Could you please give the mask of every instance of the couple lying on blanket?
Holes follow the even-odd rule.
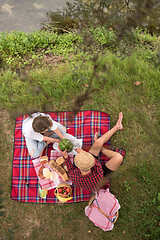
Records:
[[[44,149],[50,142],[54,142],[58,145],[60,139],[68,138],[73,144],[74,146],[75,155],[74,160],[76,167],[74,167],[67,153],[67,150],[63,151],[63,152],[58,148],[62,155],[65,160],[68,172],[68,176],[75,186],[80,187],[85,190],[94,191],[98,189],[104,177],[109,176],[112,172],[116,171],[121,164],[123,160],[123,156],[121,154],[105,148],[103,146],[105,142],[107,142],[116,131],[123,129],[122,121],[123,117],[122,111],[119,113],[119,117],[115,126],[107,132],[100,137],[98,137],[98,133],[95,133],[94,142],[88,153],[82,149],[82,140],[78,139],[71,135],[66,133],[66,128],[59,123],[55,121],[47,114],[38,112],[33,114],[23,121],[22,130],[30,156],[33,158],[41,157]],[[98,160],[98,156],[101,151],[109,160],[102,166]]]

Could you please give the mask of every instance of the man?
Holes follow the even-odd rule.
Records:
[[[74,162],[76,166],[75,168],[71,162],[66,150],[63,152],[61,151],[62,154],[66,164],[68,171],[68,175],[73,184],[86,190],[93,191],[97,189],[99,185],[101,180],[106,176],[117,170],[123,160],[123,156],[120,154],[111,150],[107,149],[103,147],[104,143],[108,141],[115,132],[123,129],[122,121],[123,117],[122,111],[121,113],[120,111],[118,120],[115,126],[110,130],[98,138],[98,133],[96,133],[94,139],[94,143],[88,152],[78,148],[76,150],[78,154],[74,157]],[[109,159],[103,166],[99,163],[98,158],[100,151]]]

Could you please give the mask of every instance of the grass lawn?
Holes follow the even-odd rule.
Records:
[[[32,47],[32,51],[21,49],[21,53],[7,52],[10,47],[6,42],[9,37],[6,32],[6,36],[1,37],[0,47],[1,55],[0,62],[1,66],[0,73],[0,122],[1,176],[1,239],[6,240],[36,239],[69,240],[89,239],[100,240],[107,239],[112,240],[158,240],[159,226],[158,217],[160,209],[160,176],[159,172],[160,166],[158,155],[160,142],[159,137],[159,126],[158,122],[160,115],[159,109],[160,89],[160,68],[157,56],[159,42],[158,38],[146,35],[138,35],[140,44],[135,45],[131,52],[124,57],[119,50],[115,52],[98,44],[94,51],[99,54],[97,60],[92,60],[93,53],[85,53],[80,50],[76,53],[75,42],[80,38],[73,36],[64,37],[63,41],[55,39],[59,44],[55,52],[55,47],[49,50],[45,46],[43,41],[42,50],[37,51]],[[106,232],[96,226],[86,217],[84,212],[87,202],[72,204],[34,204],[17,202],[10,199],[15,117],[32,110],[43,111],[68,111],[76,109],[75,103],[78,96],[86,93],[88,91],[88,99],[79,106],[79,110],[97,110],[107,112],[111,119],[111,127],[115,124],[120,110],[124,115],[123,125],[124,129],[113,136],[110,143],[126,150],[124,162],[112,179],[110,190],[117,198],[121,206],[119,217],[112,231]],[[17,39],[28,39],[22,33],[21,36],[17,35]],[[52,52],[42,52],[43,48]],[[64,46],[65,40],[70,44]],[[38,34],[35,38],[41,39]]]

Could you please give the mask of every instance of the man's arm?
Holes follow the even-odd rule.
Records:
[[[75,148],[74,150],[78,153],[79,153],[83,150],[80,148]]]
[[[72,171],[73,169],[74,171],[73,163],[72,165],[69,155],[68,157],[67,149],[64,149],[66,150],[62,152],[58,146],[60,152],[61,152],[62,155],[65,160],[65,163],[67,167],[68,172]]]

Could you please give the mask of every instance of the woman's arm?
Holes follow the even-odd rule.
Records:
[[[65,138],[58,128],[57,129],[53,131],[62,139],[64,139]]]
[[[59,139],[55,139],[45,136],[43,136],[43,141],[47,142],[46,143],[46,145],[42,150],[39,156],[40,158],[42,155],[44,150],[49,143],[53,141],[56,142],[60,143],[59,142],[60,140]]]
[[[43,136],[43,141],[48,142],[58,142],[58,144],[60,140],[58,139],[50,138],[52,137]]]

